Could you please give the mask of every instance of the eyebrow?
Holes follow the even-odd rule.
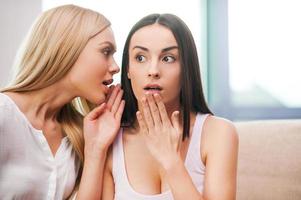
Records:
[[[112,42],[106,41],[104,42],[98,44],[100,45],[102,45],[106,44],[110,46],[115,52],[116,50],[116,46],[111,43]]]
[[[169,51],[173,49],[178,49],[178,46],[170,46],[172,47],[168,47],[161,50],[163,51],[160,52],[165,52]],[[147,47],[137,46],[135,46],[131,49],[133,49],[137,48],[148,52],[150,50],[146,48]]]

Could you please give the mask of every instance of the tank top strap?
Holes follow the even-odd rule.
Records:
[[[190,144],[189,145],[186,157],[185,162],[186,167],[193,166],[194,166],[196,161],[199,162],[201,161],[200,150],[201,142],[201,138],[203,126],[205,120],[209,114],[204,114],[198,113],[196,116],[195,122],[191,134]],[[203,165],[202,161],[201,164],[202,165]]]
[[[122,136],[123,132],[123,129],[121,128],[113,144],[113,155],[112,170],[112,174],[115,180],[114,181],[115,183],[126,184],[125,180],[126,174],[124,164],[124,160],[123,141]]]

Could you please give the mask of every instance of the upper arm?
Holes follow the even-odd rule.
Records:
[[[236,195],[236,175],[237,167],[238,145],[238,136],[236,130],[234,126],[231,122],[211,116],[206,120],[206,122],[204,125],[204,149],[206,157],[206,169],[205,176],[204,195],[205,199],[213,199],[234,200]]]
[[[103,182],[102,195],[102,199],[105,200],[112,200],[114,199],[114,195],[115,191],[114,188],[114,183],[112,173],[112,150],[110,149],[108,153],[108,154],[105,165],[104,171]]]

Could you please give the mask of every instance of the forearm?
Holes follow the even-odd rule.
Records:
[[[204,200],[203,196],[202,195],[197,189],[193,183],[188,171],[187,171],[183,162],[180,157],[175,157],[177,158],[172,159],[169,163],[163,167],[164,169],[167,180],[175,200],[185,200],[189,197],[190,200]]]
[[[105,162],[107,154],[107,151],[104,150],[97,155],[99,156],[92,156],[90,155],[85,157],[84,165],[81,179],[78,193],[76,199],[79,200],[85,200],[87,199],[92,200],[96,199],[98,200],[101,198],[103,179],[103,175]]]

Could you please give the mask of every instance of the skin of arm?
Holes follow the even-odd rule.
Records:
[[[115,189],[114,184],[112,173],[112,148],[110,148],[108,154],[105,166],[104,173],[104,179],[105,187],[103,187],[102,192],[102,200],[113,200],[114,198]]]
[[[204,127],[204,140],[201,142],[206,146],[202,148],[203,152],[202,158],[205,158],[206,172],[205,171],[204,194],[199,193],[193,184],[192,180],[187,171],[182,160],[177,156],[170,160],[168,164],[164,168],[166,176],[174,197],[174,199],[179,200],[185,199],[189,196],[190,199],[207,200],[234,200],[236,192],[236,176],[238,145],[238,139],[236,131],[233,125],[229,122],[215,117],[209,116]]]
[[[97,200],[101,199],[102,194],[102,190],[101,190],[103,183],[104,168],[108,150],[114,139],[118,131],[120,126],[120,122],[125,103],[122,99],[123,92],[118,88],[114,89],[107,103],[103,103],[92,111],[85,117],[84,122],[84,130],[85,146],[84,153],[85,155],[83,171],[76,199],[79,200],[83,199],[84,200],[88,199],[90,200],[97,199]]]
[[[80,200],[81,199],[97,199],[101,196],[101,192],[100,188],[102,187],[102,183],[104,167],[104,162],[106,158],[106,154],[107,154],[106,150],[102,150],[97,157],[92,156],[88,158],[88,157],[85,158],[82,176],[78,192],[76,198],[76,199]]]

